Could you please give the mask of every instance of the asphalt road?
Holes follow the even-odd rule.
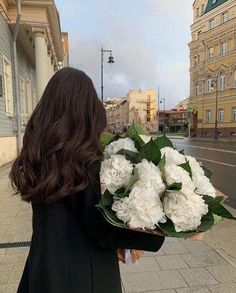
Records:
[[[209,169],[213,172],[212,182],[216,188],[228,196],[228,199],[226,200],[226,204],[236,209],[236,141],[229,142],[211,141],[194,141],[186,139],[171,139],[179,150],[185,149],[185,154],[191,155],[197,158],[197,160],[202,162],[205,167]]]

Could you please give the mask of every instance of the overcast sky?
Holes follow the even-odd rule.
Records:
[[[106,49],[112,49],[115,62],[112,66],[104,61],[104,97],[123,97],[131,89],[152,89],[157,90],[160,86],[160,96],[165,97],[167,108],[174,107],[178,101],[189,95],[189,53],[187,44],[191,41],[190,26],[192,19],[192,6],[193,0],[55,0],[60,14],[62,30],[69,32],[70,65],[83,70],[91,77],[100,96],[100,56],[101,44]],[[106,62],[109,55],[105,55]]]

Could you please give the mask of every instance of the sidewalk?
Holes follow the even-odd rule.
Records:
[[[167,238],[161,250],[157,253],[145,253],[145,257],[140,259],[138,265],[128,266],[121,264],[122,282],[124,293],[138,292],[147,293],[204,293],[208,292],[219,293],[236,293],[236,235],[235,222],[226,220],[219,224],[212,230],[207,232],[204,241],[179,240],[172,238]],[[9,166],[0,167],[0,293],[15,293],[19,280],[21,276],[24,264],[29,248],[1,248],[1,243],[24,242],[30,240],[31,232],[31,214],[30,205],[21,201],[18,196],[11,196],[8,178]],[[236,216],[236,210],[231,210]]]

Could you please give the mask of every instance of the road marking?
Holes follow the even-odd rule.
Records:
[[[204,161],[213,162],[211,163],[219,164],[231,167],[236,167],[236,165],[232,165],[230,164],[217,161],[206,159],[199,157],[194,157],[197,159]]]
[[[211,150],[225,153],[229,153],[236,154],[236,151],[227,150],[221,149],[210,148],[206,147],[196,146],[189,145],[178,143],[174,143],[177,145],[179,145],[191,148],[203,149],[207,150]]]

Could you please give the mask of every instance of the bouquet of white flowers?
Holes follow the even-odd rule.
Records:
[[[212,173],[208,170],[200,165],[193,157],[184,155],[183,151],[179,152],[168,138],[164,136],[154,139],[143,130],[141,126],[134,124],[128,130],[126,134],[122,136],[118,135],[102,134],[100,141],[104,151],[104,159],[101,164],[100,176],[102,196],[97,208],[101,211],[106,220],[113,225],[120,227],[131,229],[137,229],[144,232],[153,233],[175,237],[188,237],[198,232],[203,232],[209,229],[220,220],[224,218],[235,219],[230,213],[222,204],[224,198],[216,196],[216,191],[210,180]]]

